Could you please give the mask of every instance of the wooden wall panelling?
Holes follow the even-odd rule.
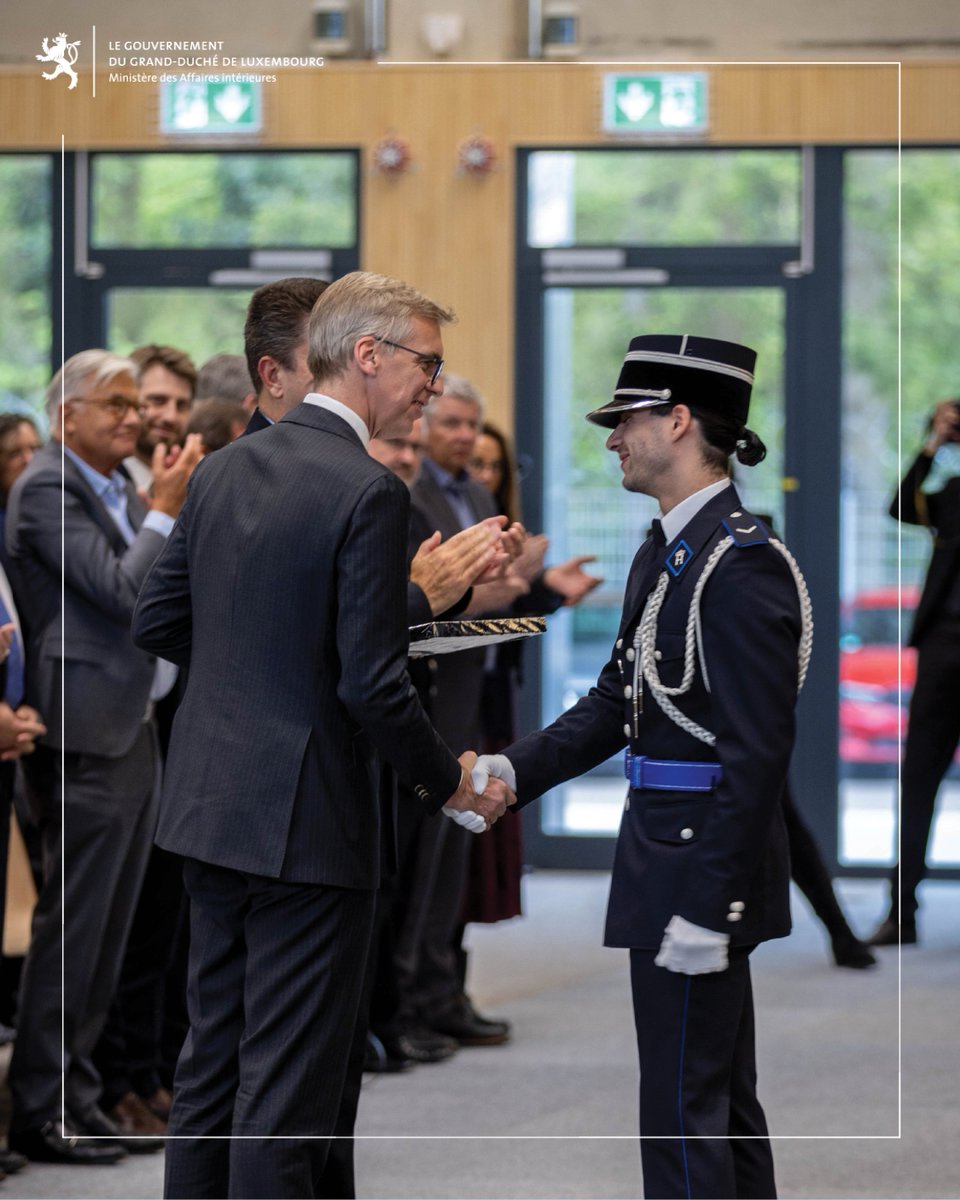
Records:
[[[488,397],[492,418],[507,422],[512,413],[514,190],[515,150],[521,146],[623,144],[599,132],[602,77],[606,71],[633,69],[626,63],[390,65],[344,61],[315,72],[281,71],[278,83],[264,86],[265,129],[254,145],[276,147],[359,147],[362,155],[362,263],[365,268],[403,276],[457,310],[460,320],[445,337],[449,366],[474,379]],[[817,142],[895,144],[897,139],[897,65],[709,64],[712,118],[706,144],[758,144]],[[73,93],[43,80],[32,69],[0,69],[0,149],[59,149],[61,131],[69,148],[150,149],[177,144],[157,132],[157,92],[148,85],[108,84],[106,70],[98,74],[98,95],[92,99],[88,74]],[[960,141],[960,63],[910,63],[903,67],[903,141]],[[372,145],[390,131],[410,141],[413,169],[399,178],[386,178],[371,171]],[[499,159],[495,170],[480,180],[457,172],[457,147],[462,139],[476,132],[492,139]]]

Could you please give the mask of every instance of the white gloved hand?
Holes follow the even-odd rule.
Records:
[[[471,773],[472,783],[476,794],[482,794],[490,777],[501,779],[505,782],[512,792],[516,793],[516,778],[513,766],[509,759],[501,754],[485,755],[478,756]]]
[[[441,811],[459,825],[474,833],[484,833],[487,828],[486,820],[479,814],[471,810],[460,811],[445,805]]]
[[[728,967],[728,955],[729,935],[694,925],[678,915],[673,915],[669,921],[658,953],[654,961],[656,965],[678,973],[693,975],[723,971]]]

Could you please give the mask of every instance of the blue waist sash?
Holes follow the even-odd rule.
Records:
[[[642,755],[634,755],[627,750],[625,754],[625,774],[632,788],[687,791],[711,791],[722,778],[722,767],[720,763],[658,760]]]

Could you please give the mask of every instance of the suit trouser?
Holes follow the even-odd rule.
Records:
[[[192,907],[188,1003],[191,1025],[177,1068],[167,1144],[165,1196],[197,1199],[205,1197],[312,1197],[326,1162],[331,1135],[335,1135],[373,920],[374,891],[282,882],[186,859],[183,874]]]
[[[11,1130],[34,1129],[61,1116],[61,1069],[65,1064],[64,1100],[68,1109],[81,1113],[100,1100],[100,1079],[90,1060],[115,991],[127,939],[156,824],[158,764],[155,730],[145,723],[127,755],[113,760],[87,754],[66,754],[62,778],[59,751],[39,748],[27,766],[31,799],[43,841],[45,880],[33,915],[31,942],[22,974],[17,1038],[8,1076],[13,1099]],[[61,777],[63,803],[61,828]]]
[[[909,707],[909,722],[903,762],[900,822],[899,903],[897,893],[897,868],[891,874],[891,912],[912,919],[917,909],[916,891],[926,872],[926,854],[938,791],[960,741],[960,620],[935,626],[924,636],[918,652],[916,680]]]
[[[472,834],[441,815],[421,821],[417,835],[415,868],[397,940],[396,955],[396,977],[400,1000],[401,1021],[422,1019],[426,1022],[453,1004],[460,990],[460,977],[455,935],[460,919]]]
[[[169,980],[180,968],[179,956],[186,954],[187,901],[182,878],[182,859],[154,845],[148,861],[129,936],[114,1002],[93,1058],[103,1082],[104,1107],[110,1108],[129,1090],[147,1099],[162,1086],[163,1040],[170,1002]],[[176,1016],[185,1011],[185,999],[179,998]],[[186,970],[180,969],[181,981]]]
[[[772,1156],[764,1114],[756,1095],[753,1004],[747,948],[731,950],[729,967],[723,972],[693,976],[677,974],[654,965],[655,950],[630,950],[631,977],[640,1066],[640,1124],[644,1195],[649,1200],[744,1200],[772,1200],[776,1196]]]

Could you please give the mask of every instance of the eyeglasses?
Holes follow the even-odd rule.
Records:
[[[411,348],[374,334],[375,340],[395,348],[402,349],[416,356],[420,367],[429,378],[430,384],[434,384],[442,371],[444,363],[444,359],[436,355],[425,355]]]
[[[135,409],[141,418],[148,412],[148,405],[138,400],[132,400],[119,395],[104,399],[86,398],[77,398],[77,402],[97,406],[106,410],[119,421],[124,417],[129,408]]]

